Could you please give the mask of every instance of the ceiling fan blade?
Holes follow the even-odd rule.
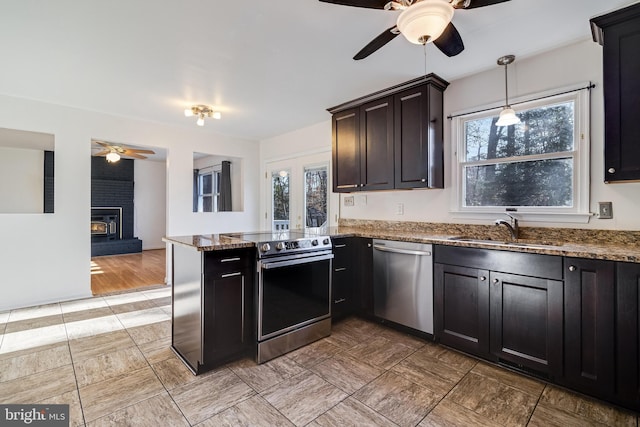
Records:
[[[488,6],[505,2],[509,1],[511,0],[471,0],[469,6],[465,7],[462,5],[455,7],[461,9],[471,9],[475,8]]]
[[[126,153],[130,153],[147,154],[155,154],[155,152],[151,150],[145,149],[139,149],[127,148],[123,151]]]
[[[399,33],[396,26],[394,26],[384,31],[384,32],[379,35],[357,53],[352,59],[357,60],[363,59],[367,57],[385,45],[396,37]]]
[[[450,22],[441,35],[437,39],[433,41],[434,45],[446,55],[449,57],[456,56],[464,50],[464,45],[461,37],[454,25]]]
[[[128,157],[132,157],[138,159],[147,159],[147,157],[142,155],[125,151],[126,152],[121,155]]]
[[[104,150],[97,153],[93,154],[93,156],[103,156],[109,153],[110,152],[112,151],[110,150],[106,149],[108,150]]]
[[[104,147],[110,147],[110,144],[100,141],[94,141],[95,143]]]
[[[363,8],[384,9],[384,6],[392,0],[319,0],[322,2],[348,6],[359,7]]]

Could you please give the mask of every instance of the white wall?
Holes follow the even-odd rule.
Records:
[[[258,182],[259,157],[256,142],[216,135],[206,128],[194,127],[176,127],[150,122],[139,121],[7,96],[0,96],[0,127],[38,131],[55,134],[55,214],[0,214],[0,270],[2,274],[0,285],[0,310],[90,296],[90,176],[91,138],[165,148],[168,153],[166,168],[167,179],[166,234],[171,235],[184,235],[221,232],[231,230],[252,230],[258,227]],[[244,211],[219,213],[203,216],[192,213],[192,174],[193,152],[217,153],[242,158],[244,162]]]
[[[166,234],[166,161],[134,160],[134,236],[142,240],[142,250],[166,248],[162,239]]]
[[[528,58],[519,58],[509,68],[510,99],[590,81],[597,85],[591,94],[591,160],[590,211],[597,212],[598,201],[613,201],[614,219],[603,220],[592,217],[588,224],[528,223],[535,226],[630,230],[640,230],[640,217],[637,212],[640,207],[640,183],[604,184],[604,121],[602,78],[602,48],[597,44],[588,40]],[[355,193],[355,207],[344,207],[341,196],[340,214],[342,218],[453,223],[486,223],[486,221],[466,220],[454,217],[450,212],[452,192],[451,187],[451,166],[452,146],[450,121],[445,121],[445,189],[392,191]],[[463,111],[469,111],[485,105],[500,105],[504,98],[504,71],[497,66],[490,70],[452,82],[445,92],[444,101],[445,116]],[[294,139],[287,135],[262,143],[261,152],[273,149],[276,141],[279,155],[284,156],[287,148],[291,154],[296,152],[299,141],[314,141],[318,150],[323,146],[331,149],[330,122],[297,131]],[[396,214],[398,202],[404,204],[404,215]]]
[[[0,147],[0,213],[42,213],[44,209],[44,152],[39,149],[26,149],[6,147]]]

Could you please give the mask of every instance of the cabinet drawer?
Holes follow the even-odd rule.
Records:
[[[245,271],[251,268],[252,264],[256,262],[252,250],[232,250],[230,251],[213,251],[204,253],[205,260],[204,265],[204,272],[206,276],[211,276],[214,278],[225,278],[229,274],[233,274]]]

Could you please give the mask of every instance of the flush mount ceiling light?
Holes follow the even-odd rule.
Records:
[[[204,117],[211,117],[218,120],[221,119],[221,113],[218,111],[214,111],[211,107],[204,105],[196,105],[186,109],[185,108],[184,113],[186,117],[197,116],[198,118],[196,123],[200,126],[204,126]]]
[[[396,25],[401,34],[410,42],[416,44],[425,44],[433,41],[440,37],[453,18],[454,9],[448,1],[444,0],[423,0],[405,9],[398,17]]]
[[[515,59],[515,55],[508,55],[501,57],[497,60],[497,64],[502,66],[503,64],[505,71],[505,105],[499,116],[496,126],[508,126],[521,123],[520,119],[516,115],[514,111],[509,104],[508,97],[508,89],[507,70],[508,64],[513,63]]]
[[[112,163],[118,162],[120,159],[121,158],[119,154],[114,150],[105,155],[107,162]]]

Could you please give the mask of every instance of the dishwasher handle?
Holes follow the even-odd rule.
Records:
[[[424,251],[412,250],[396,248],[392,248],[381,245],[373,244],[373,248],[380,251],[394,253],[410,255],[425,256],[430,256],[433,254],[428,251]]]

